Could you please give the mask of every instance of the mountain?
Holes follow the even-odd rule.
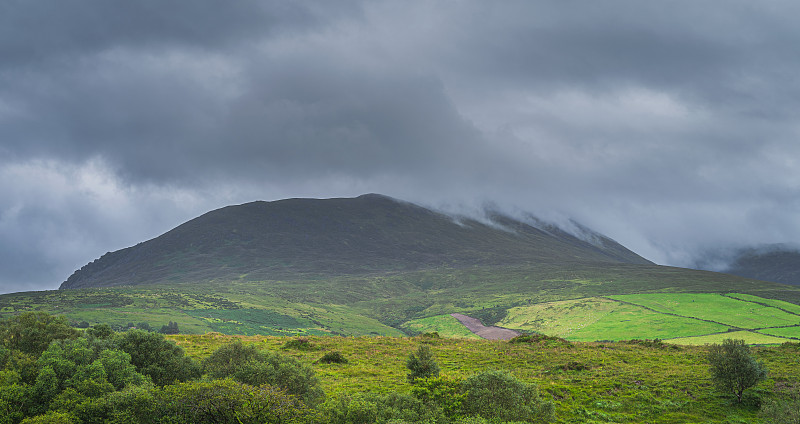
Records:
[[[119,251],[107,253],[74,273],[61,285],[61,289],[139,285],[178,282],[249,281],[327,277],[347,275],[369,275],[439,268],[461,268],[479,266],[524,266],[584,264],[652,264],[613,240],[578,225],[574,225],[576,235],[545,223],[532,216],[516,219],[495,211],[487,212],[487,219],[455,217],[381,195],[369,194],[354,198],[320,199],[291,199],[269,202],[258,201],[214,210],[187,222],[156,238]]]
[[[730,264],[723,272],[754,279],[796,285],[800,285],[800,251],[787,245],[780,244],[739,250]]]

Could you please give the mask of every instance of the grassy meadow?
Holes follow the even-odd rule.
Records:
[[[524,381],[537,384],[542,392],[555,401],[557,423],[629,422],[634,423],[762,423],[756,398],[780,397],[787,389],[800,384],[799,346],[793,343],[770,347],[756,347],[753,354],[770,369],[769,378],[756,387],[744,404],[739,405],[712,388],[705,346],[676,346],[664,344],[619,342],[589,343],[552,340],[536,343],[516,343],[456,338],[403,337],[307,337],[313,347],[309,350],[285,349],[289,338],[264,336],[227,336],[219,334],[169,336],[195,358],[203,358],[234,337],[263,348],[288,354],[313,367],[327,395],[334,396],[363,392],[410,392],[411,386],[406,380],[405,359],[422,343],[430,346],[445,378],[458,380],[488,369],[508,371]],[[340,352],[350,361],[346,364],[323,364],[315,362],[330,351]]]
[[[374,276],[358,276],[282,281],[235,281],[67,290],[15,293],[0,296],[0,318],[34,310],[63,315],[73,322],[88,325],[107,323],[118,329],[146,323],[156,330],[169,322],[178,323],[181,334],[215,333],[254,336],[405,336],[435,331],[446,337],[475,338],[449,314],[457,312],[481,319],[485,324],[561,337],[573,341],[596,341],[658,338],[676,343],[695,344],[718,339],[720,334],[739,331],[744,339],[756,344],[771,344],[800,339],[800,288],[756,281],[716,273],[647,265],[607,265],[591,267],[581,266],[566,270],[562,267],[485,267],[429,270]]]

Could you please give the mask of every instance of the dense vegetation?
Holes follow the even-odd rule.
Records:
[[[96,325],[84,331],[75,331],[64,318],[40,313],[27,313],[0,322],[0,423],[146,423],[157,422],[180,423],[231,422],[256,423],[401,423],[620,422],[674,423],[685,422],[789,422],[800,397],[799,343],[749,348],[738,341],[732,349],[770,373],[741,394],[718,383],[712,360],[716,348],[669,345],[655,339],[608,343],[580,343],[549,336],[523,336],[508,342],[440,338],[436,333],[413,338],[365,337],[232,337],[214,333],[203,335],[167,335],[139,330],[113,332],[108,325]]]

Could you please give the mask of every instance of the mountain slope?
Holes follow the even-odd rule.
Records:
[[[582,238],[530,218],[527,223],[496,213],[490,214],[491,222],[485,223],[466,218],[458,219],[385,196],[370,194],[351,199],[292,199],[270,202],[255,202],[218,209],[187,222],[156,238],[132,247],[109,253],[78,270],[62,284],[61,289],[181,282],[314,278],[341,275],[359,275],[446,267],[451,268],[497,265],[523,265],[530,266],[559,263],[651,264],[649,262],[610,239],[581,227]]]
[[[800,253],[797,249],[782,245],[774,245],[760,248],[752,248],[739,251],[735,259],[724,272],[749,278],[787,284],[800,285]]]

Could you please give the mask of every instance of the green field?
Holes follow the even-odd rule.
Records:
[[[437,332],[441,337],[457,338],[480,339],[480,337],[471,332],[455,318],[448,314],[414,320],[404,323],[401,327],[404,331],[415,333],[424,333]]]
[[[602,422],[655,423],[762,423],[756,405],[734,405],[712,387],[704,346],[664,347],[650,347],[629,343],[516,344],[497,341],[454,339],[363,337],[358,338],[314,337],[307,338],[317,349],[312,351],[282,350],[288,338],[272,337],[242,337],[245,342],[292,355],[315,369],[328,396],[359,392],[408,393],[412,387],[406,381],[405,359],[421,344],[429,344],[445,378],[461,379],[486,369],[507,370],[525,381],[537,384],[546,396],[556,403],[556,423],[598,423]],[[800,383],[800,368],[796,363],[798,345],[785,345],[776,347],[754,347],[754,353],[770,370],[769,378],[754,390],[764,399],[780,395],[781,391]],[[204,336],[180,335],[171,337],[196,358],[205,357],[230,337],[211,334]],[[319,364],[314,362],[328,351],[339,351],[349,360],[348,364]],[[582,370],[569,370],[569,364],[581,364]]]
[[[645,307],[658,312],[671,314],[716,322],[742,329],[771,327],[800,324],[800,315],[790,313],[778,308],[740,300],[713,293],[683,293],[679,294],[652,294],[609,296],[609,298]]]
[[[602,298],[587,298],[577,300],[553,302],[525,307],[514,308],[509,311],[508,316],[498,324],[504,327],[553,335],[571,340],[584,341],[669,338],[726,331],[727,326],[657,313],[643,308]]]
[[[271,281],[235,281],[175,284],[168,286],[142,286],[15,293],[0,296],[0,318],[28,311],[41,311],[63,315],[77,325],[109,324],[117,328],[145,323],[156,329],[176,321],[182,334],[220,333],[246,335],[367,335],[400,336],[435,331],[447,337],[473,337],[448,314],[457,312],[482,319],[486,325],[495,325],[582,341],[642,339],[673,339],[702,336],[739,330],[751,330],[783,340],[800,339],[800,299],[800,288],[760,282],[715,273],[649,265],[577,265],[571,268],[541,266],[477,267],[458,269],[445,268],[374,276],[357,276]]]
[[[498,325],[509,328],[558,336],[569,340],[584,341],[644,339],[667,339],[674,343],[698,344],[718,342],[730,331],[741,329],[752,331],[735,332],[750,343],[759,344],[781,343],[800,337],[800,316],[787,312],[797,309],[797,305],[750,295],[724,295],[709,293],[651,293],[634,295],[615,295],[545,303],[509,309],[507,315]]]
[[[766,298],[752,295],[753,294],[729,293],[724,296],[742,300],[753,302],[764,305],[782,309],[790,313],[800,315],[800,305],[795,304],[780,300]]]
[[[777,328],[772,328],[764,329],[757,331],[760,333],[781,337],[788,338],[795,340],[795,341],[800,340],[800,326],[795,326],[791,327]]]

